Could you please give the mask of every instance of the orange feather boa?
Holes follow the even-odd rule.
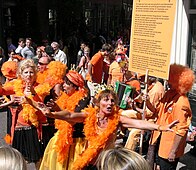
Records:
[[[85,123],[84,130],[86,138],[88,141],[88,147],[76,160],[73,165],[73,170],[78,170],[82,169],[86,166],[98,155],[102,148],[103,150],[104,148],[107,143],[109,138],[115,131],[116,130],[119,123],[119,119],[120,117],[119,113],[117,109],[114,110],[113,114],[109,117],[108,118],[108,125],[106,129],[102,132],[101,133],[97,133],[97,119],[98,107],[94,108],[90,106],[88,106],[90,107],[83,110],[88,113],[89,113],[88,117],[86,118]]]
[[[56,146],[55,148],[57,152],[57,154],[58,162],[63,163],[66,158],[67,158],[70,145],[73,143],[72,132],[73,134],[73,128],[71,124],[63,120],[55,120],[55,126],[58,130],[58,138],[55,145]],[[82,89],[79,89],[81,90],[75,92],[75,93],[70,96],[63,92],[62,91],[62,95],[60,96],[56,102],[59,107],[61,107],[61,109],[65,109],[71,112],[73,112],[81,99],[83,99],[86,95],[87,94],[86,90]]]
[[[37,127],[38,127],[39,123],[39,120],[44,117],[43,116],[40,112],[38,113],[37,109],[36,109],[32,106],[29,104],[26,103],[22,104],[22,111],[21,111],[24,121],[28,123],[29,122],[33,125]],[[19,79],[15,79],[15,80],[11,82],[11,85],[13,85],[13,89],[15,93],[16,96],[24,96],[24,92],[25,84],[23,80]],[[50,90],[51,87],[48,88],[43,85],[41,87],[42,90],[40,92],[40,87],[39,85],[35,87],[35,89],[36,93],[41,96],[43,93],[48,94],[49,94]],[[33,101],[33,96],[29,96]],[[6,85],[9,86],[9,83]]]

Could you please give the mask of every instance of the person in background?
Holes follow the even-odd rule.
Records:
[[[85,46],[83,53],[84,51],[84,54],[81,58],[79,64],[77,68],[80,74],[83,76],[84,80],[86,79],[86,75],[88,71],[88,64],[90,60],[90,55],[89,57],[90,52],[90,48],[86,46],[86,48]]]
[[[60,51],[59,44],[56,42],[52,42],[51,45],[52,49],[53,47],[54,53],[54,57],[52,57],[56,60],[54,61],[59,61],[63,63],[63,64],[67,64],[67,57],[65,53],[61,50]]]
[[[103,71],[103,75],[104,73],[103,78],[103,83],[106,84],[107,84],[107,83],[109,76],[109,69],[110,65],[114,62],[112,61],[115,61],[115,54],[113,51],[112,53],[104,58]]]
[[[49,45],[47,45],[44,50],[45,52],[44,56],[45,54],[49,57],[50,61],[55,61],[54,56],[54,49]]]
[[[45,57],[40,57],[38,63],[37,67],[38,65],[38,73],[42,73],[47,70],[47,67],[50,61],[48,57],[44,56]],[[40,83],[44,83],[42,82],[37,82]],[[38,75],[37,77],[39,77]]]
[[[15,51],[16,54],[21,55],[21,52],[25,45],[25,41],[24,38],[19,38],[18,42],[18,46]]]
[[[27,59],[31,59],[35,56],[35,52],[33,47],[32,46],[32,39],[30,38],[26,38],[26,43],[25,41],[26,46],[21,50],[21,54],[23,58]]]
[[[135,152],[125,148],[119,147],[117,147],[115,148],[102,151],[98,158],[98,160],[96,164],[97,169],[100,170],[140,170],[151,170],[151,169],[148,163],[142,156]]]
[[[77,54],[77,57],[76,66],[78,66],[81,60],[82,56],[84,56],[84,49],[86,46],[87,45],[83,42],[81,42],[80,45],[80,49]]]
[[[14,58],[12,57],[15,55],[15,51],[13,50],[9,51],[8,52],[8,57],[9,55],[8,61],[13,61]]]
[[[103,72],[103,63],[105,56],[107,56],[111,53],[112,49],[111,45],[109,44],[104,44],[102,47],[102,49],[92,57],[88,65],[88,72],[89,76],[87,80],[92,81],[90,82],[101,84],[102,80]]]
[[[7,50],[9,51],[13,51],[11,50],[15,51],[16,49],[16,48],[12,43],[12,38],[10,37],[9,36],[6,40],[7,46]]]
[[[118,50],[116,50],[115,55],[115,61],[110,65],[109,70],[108,84],[109,85],[115,86],[116,81],[124,82],[125,80],[125,75],[127,68],[127,64],[128,62],[126,57],[124,51]]]
[[[1,146],[0,149],[0,169],[5,170],[27,170],[27,164],[21,153],[17,150],[11,147],[7,146]]]
[[[6,60],[5,53],[4,55],[4,50],[0,45],[0,66],[1,68],[3,64]],[[4,83],[5,81],[5,77],[3,76],[1,70],[0,73],[0,83]]]
[[[94,90],[95,92],[95,84],[100,84],[102,83],[103,75],[104,58],[110,54],[112,50],[112,46],[109,44],[104,44],[102,47],[102,49],[94,55],[91,59],[88,64],[88,72],[86,76],[87,84],[90,90],[91,94],[91,98],[93,99],[94,94],[95,96]],[[92,103],[92,100],[91,101]]]
[[[35,64],[37,65],[39,60],[42,56],[44,52],[45,47],[43,46],[39,46],[41,47],[37,47],[36,54],[37,55],[32,58]]]

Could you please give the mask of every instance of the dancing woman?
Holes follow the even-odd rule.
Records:
[[[41,129],[40,124],[46,121],[46,117],[38,110],[36,109],[28,103],[25,102],[25,97],[23,96],[28,96],[31,100],[38,101],[42,101],[39,96],[42,94],[36,81],[36,67],[33,60],[28,59],[23,61],[19,64],[18,71],[18,75],[16,79],[7,83],[2,87],[0,85],[0,95],[14,95],[14,103],[18,106],[17,110],[18,110],[16,117],[16,124],[14,130],[14,135],[12,145],[16,149],[21,152],[27,162],[32,162],[36,163],[40,160],[41,156],[40,145],[39,140]]]
[[[119,115],[121,114],[117,106],[118,101],[116,93],[111,90],[106,89],[100,92],[95,99],[96,106],[94,107],[90,106],[79,113],[74,112],[74,113],[68,110],[64,110],[57,112],[51,112],[50,109],[45,106],[39,107],[42,112],[47,116],[52,117],[59,119],[65,120],[68,122],[84,122],[84,131],[85,137],[88,142],[86,148],[78,158],[73,162],[72,169],[77,170],[83,169],[89,165],[94,164],[97,157],[102,150],[114,147],[114,143],[116,139],[116,133],[119,125],[126,127],[131,127],[135,128],[152,130],[165,131],[172,131],[172,127],[178,122],[175,121],[168,125],[163,126],[151,123],[143,120],[139,120],[131,119],[127,117]]]
[[[63,120],[55,120],[55,126],[58,130],[54,137],[50,140],[45,150],[43,159],[39,170],[64,170],[68,169],[71,170],[72,168],[73,161],[75,161],[79,154],[81,154],[84,149],[86,143],[83,132],[83,126],[82,122],[77,124],[76,121],[71,121],[67,122]],[[86,107],[90,100],[90,96],[88,95],[88,91],[85,87],[83,78],[78,72],[70,70],[66,75],[64,79],[63,88],[63,92],[62,90],[60,96],[55,102],[52,100],[47,104],[55,111],[66,110],[70,112],[79,112],[85,107]]]

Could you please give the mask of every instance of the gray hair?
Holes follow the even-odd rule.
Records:
[[[17,150],[11,147],[7,146],[1,146],[0,149],[0,169],[7,170],[27,170],[27,165],[21,153]]]

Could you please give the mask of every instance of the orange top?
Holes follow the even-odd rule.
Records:
[[[156,108],[159,102],[163,97],[165,93],[165,91],[163,86],[158,80],[156,83],[151,86],[151,88],[148,93],[149,97],[150,103]],[[146,112],[147,110],[146,115],[146,116],[150,117],[153,116],[153,112],[151,112],[147,107]]]
[[[99,52],[95,54],[92,58],[89,63],[93,64],[92,65],[92,75],[94,82],[95,83],[99,83],[99,85],[102,81],[103,69],[103,62],[104,58],[101,52],[99,50]],[[91,75],[87,74],[87,78],[85,79],[90,80],[90,76]]]
[[[110,66],[109,70],[109,74],[111,77],[111,85],[115,85],[115,82],[118,81],[122,82],[123,80],[123,74],[122,69],[118,63],[119,62],[114,61]]]
[[[136,90],[139,94],[141,90],[140,82],[138,80],[134,79],[132,80],[130,80],[125,83],[128,85],[129,85],[133,87],[135,87]]]
[[[159,110],[158,114],[158,118],[156,123],[162,125],[170,124],[171,122],[175,120],[179,120],[178,124],[172,128],[175,132],[164,132],[160,133],[159,131],[153,131],[153,132],[150,143],[155,144],[159,136],[161,135],[160,143],[159,148],[159,156],[163,158],[168,159],[169,154],[172,149],[172,146],[175,145],[174,140],[176,135],[181,135],[182,139],[176,151],[176,158],[177,158],[181,157],[184,153],[184,149],[186,145],[186,138],[189,126],[191,122],[192,115],[190,105],[188,98],[177,93],[175,91],[169,90],[165,95],[163,99],[160,102],[158,106],[157,110]]]
[[[0,94],[3,95],[11,95],[16,93],[15,91],[16,89],[14,87],[14,83],[15,83],[17,79],[16,79],[12,81],[11,81],[4,86],[5,87],[0,86]],[[20,109],[17,120],[17,124],[15,125],[22,126],[31,126],[32,124],[33,123],[29,121],[25,121],[24,118],[23,113],[23,109],[25,108],[21,107],[21,111]],[[36,114],[38,118],[38,122],[46,122],[46,118],[42,113],[41,111],[36,110],[35,114]],[[38,95],[36,94],[33,98],[34,101],[38,101],[40,102],[42,101]],[[35,86],[39,85],[35,83]]]

